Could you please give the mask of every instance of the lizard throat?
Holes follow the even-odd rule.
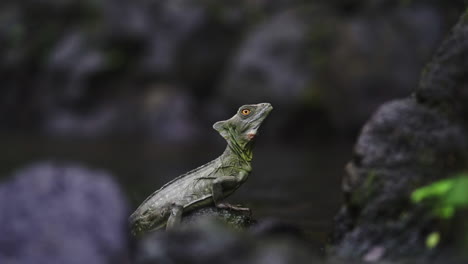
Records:
[[[230,136],[227,140],[228,144],[227,150],[225,151],[228,151],[234,154],[242,160],[250,163],[253,157],[253,153],[254,141],[249,141],[244,144],[241,144],[236,140],[231,131],[228,132]]]

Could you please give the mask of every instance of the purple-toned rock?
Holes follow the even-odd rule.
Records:
[[[0,263],[21,264],[33,263],[38,264],[49,263],[90,264],[127,263],[128,255],[128,241],[126,228],[127,210],[126,202],[119,188],[110,175],[102,171],[89,170],[75,165],[58,165],[50,163],[40,163],[17,171],[9,181],[4,183],[0,187]]]

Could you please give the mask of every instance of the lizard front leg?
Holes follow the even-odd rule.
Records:
[[[183,206],[175,204],[173,204],[170,209],[170,213],[166,226],[166,230],[171,230],[173,229],[180,224],[182,217],[183,210]]]
[[[243,211],[250,211],[250,209],[237,206],[226,203],[221,202],[222,199],[227,196],[226,193],[232,192],[232,190],[237,188],[245,179],[246,175],[241,174],[238,176],[224,176],[220,177],[213,181],[212,192],[212,196],[215,204],[217,208],[228,209]]]

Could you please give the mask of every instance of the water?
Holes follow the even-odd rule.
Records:
[[[340,188],[344,165],[350,156],[351,146],[347,143],[333,143],[307,144],[300,146],[276,145],[266,142],[259,142],[254,153],[253,171],[247,182],[236,191],[227,201],[235,204],[239,203],[251,208],[256,219],[275,219],[298,226],[315,242],[324,243],[331,228],[333,218],[340,206],[342,197]],[[146,141],[126,140],[91,141],[50,139],[10,135],[1,137],[0,143],[3,149],[0,159],[0,177],[4,178],[16,169],[34,162],[47,160],[60,161],[72,161],[88,167],[105,169],[113,173],[128,196],[130,204],[135,207],[156,189],[173,178],[213,159],[223,152],[225,146],[220,144],[200,145],[177,145],[171,146],[154,144]]]

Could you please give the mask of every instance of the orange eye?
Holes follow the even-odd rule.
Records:
[[[246,116],[250,114],[252,112],[248,109],[244,109],[241,111],[242,115]]]

